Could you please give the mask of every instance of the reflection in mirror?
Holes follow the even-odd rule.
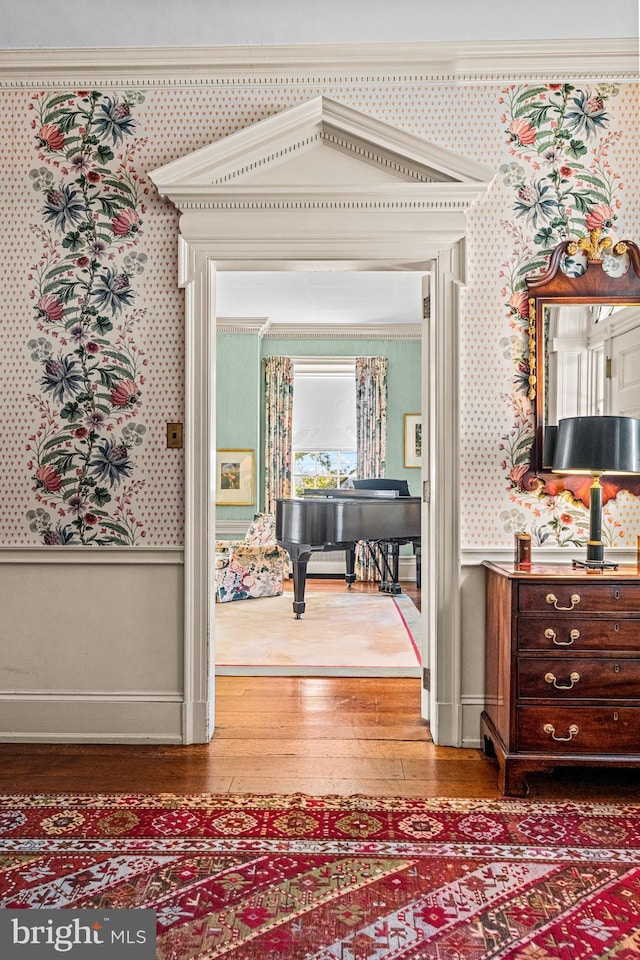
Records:
[[[543,313],[544,333],[543,349],[544,375],[543,469],[550,469],[553,446],[553,431],[548,430],[565,417],[603,415],[640,417],[640,305],[589,304],[545,304]]]
[[[534,439],[529,473],[522,481],[532,489],[535,482],[542,481],[543,487],[557,489],[557,481],[550,474],[555,428],[560,419],[576,416],[610,415],[640,417],[640,248],[631,241],[614,242],[594,229],[588,238],[563,242],[552,252],[547,272],[526,278],[529,304],[529,399],[534,401]]]

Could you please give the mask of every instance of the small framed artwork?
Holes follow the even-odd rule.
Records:
[[[421,414],[404,414],[404,466],[407,468],[420,468],[422,465],[422,418]]]
[[[216,505],[252,505],[254,501],[254,451],[250,449],[217,449],[216,454]]]

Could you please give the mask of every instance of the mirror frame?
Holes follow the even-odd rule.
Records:
[[[588,238],[563,241],[553,250],[547,271],[543,274],[524,278],[528,294],[529,319],[528,332],[529,358],[529,384],[528,397],[533,402],[534,434],[529,471],[524,481],[531,490],[542,483],[544,492],[553,495],[564,489],[571,489],[570,478],[558,476],[545,467],[543,457],[545,424],[544,415],[545,401],[544,310],[547,305],[588,304],[596,303],[618,305],[640,304],[640,248],[634,242],[626,240],[614,243],[609,237],[600,238],[601,230],[593,230]],[[640,479],[636,477],[615,477],[607,475],[608,498],[614,498],[619,490],[624,489],[640,495]],[[603,257],[605,253],[621,256],[627,254],[629,258],[629,268],[622,276],[612,277],[603,270]],[[585,273],[578,277],[566,275],[562,269],[563,258],[567,255],[574,256],[581,248],[585,252],[587,261]]]

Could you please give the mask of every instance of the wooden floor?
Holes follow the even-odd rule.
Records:
[[[426,724],[420,718],[420,681],[413,679],[218,677],[216,683],[216,733],[210,744],[185,746],[0,744],[0,793],[120,792],[334,794],[345,795],[498,798],[496,762],[476,750],[435,747]],[[637,799],[640,795],[640,772],[573,770],[531,778],[532,798]]]

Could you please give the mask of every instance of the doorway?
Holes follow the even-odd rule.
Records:
[[[422,345],[423,450],[428,444],[430,471],[422,490],[423,620],[432,675],[424,678],[421,705],[436,743],[459,746],[462,741],[460,626],[458,364],[458,288],[465,278],[466,209],[488,189],[495,171],[325,97],[318,97],[262,121],[150,173],[161,195],[166,196],[180,209],[179,282],[185,290],[185,449],[184,646],[183,743],[207,742],[214,733],[215,676],[211,668],[211,644],[215,642],[215,614],[211,581],[211,547],[215,538],[215,493],[210,451],[216,450],[216,402],[210,374],[215,365],[216,269],[323,269],[336,263],[355,269],[422,270],[428,277]]]
[[[227,271],[219,263],[216,288],[217,326],[217,449],[255,448],[257,465],[263,461],[263,357],[284,355],[292,358],[295,378],[293,427],[301,449],[333,450],[334,441],[343,453],[325,454],[327,471],[333,462],[355,462],[356,434],[355,359],[361,354],[383,356],[387,359],[386,476],[405,479],[414,498],[421,495],[420,466],[407,466],[404,445],[404,417],[422,408],[420,355],[423,315],[423,279],[419,270],[354,270],[350,264],[337,264],[309,272],[302,263],[299,270]],[[357,597],[363,586],[346,592],[344,552],[314,552],[309,563],[307,593],[316,593],[301,623],[292,623],[290,585],[285,578],[285,597],[261,597],[257,605],[216,603],[216,675],[362,676],[421,677],[421,662],[426,665],[418,605],[414,605],[416,569],[412,550],[403,547],[400,568],[407,587],[397,598],[378,593]],[[263,477],[258,466],[254,505],[234,508],[217,503],[216,545],[223,549],[243,534],[254,513],[265,510]],[[339,486],[344,477],[335,480],[301,476],[319,470],[312,457],[297,456],[301,477],[292,463],[292,496],[302,495],[295,485]],[[222,551],[215,561],[220,570],[222,598],[229,596],[223,584],[229,560]],[[269,576],[261,590],[274,592]],[[322,606],[326,619],[319,621],[317,604]]]

